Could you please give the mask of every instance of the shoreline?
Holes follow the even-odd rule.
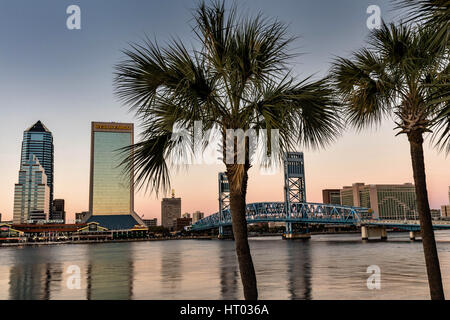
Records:
[[[105,240],[88,240],[66,241],[44,242],[34,242],[12,243],[4,243],[0,244],[0,248],[5,247],[30,246],[56,245],[71,244],[97,244],[110,243],[133,242],[155,241],[178,240],[210,240],[215,239],[215,237],[211,237],[184,237],[176,238],[172,237],[162,238],[135,239],[127,239]]]
[[[156,241],[190,240],[218,240],[217,234],[214,236],[197,236],[175,237],[150,238],[142,239],[127,239],[105,240],[88,240],[66,241],[44,242],[33,242],[11,243],[1,243],[0,248],[27,246],[59,245],[68,244],[99,244],[110,243],[133,242]],[[353,230],[351,231],[323,232],[311,232],[311,235],[319,235],[352,234],[356,234],[361,232],[358,230]],[[248,238],[251,240],[252,238],[271,237],[282,237],[282,233],[264,233],[260,234],[249,234]],[[403,231],[388,231],[395,233]]]

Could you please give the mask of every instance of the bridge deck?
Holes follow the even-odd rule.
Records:
[[[246,211],[246,215],[247,223],[274,222],[279,222],[305,224],[324,224],[347,225],[355,225],[359,226],[363,225],[393,227],[406,230],[415,231],[420,230],[420,224],[418,220],[386,220],[373,218],[372,214],[368,208],[353,207],[328,204],[312,203],[307,202],[291,204],[287,211],[284,202],[261,202],[247,204]],[[206,230],[231,225],[231,216],[229,210],[224,210],[222,213],[218,212],[198,221],[191,226],[191,230]],[[450,221],[434,221],[433,224],[434,229],[450,229]]]

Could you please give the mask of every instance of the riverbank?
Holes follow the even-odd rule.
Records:
[[[104,240],[81,240],[71,241],[73,240],[65,241],[43,242],[33,242],[11,243],[1,243],[0,248],[5,247],[35,246],[50,245],[75,244],[85,244],[108,243],[135,242],[156,241],[179,240],[209,240],[218,239],[216,235],[214,236],[192,236],[170,237],[151,238],[137,239],[126,239]],[[360,233],[360,230],[350,230],[348,231],[324,232],[311,232],[310,235],[325,235],[348,234],[356,234]],[[248,235],[249,239],[253,238],[266,237],[282,237],[282,233],[260,233],[256,234],[250,233]],[[395,231],[389,230],[389,232],[398,232],[400,231]]]
[[[31,246],[53,245],[72,244],[84,244],[107,243],[133,242],[157,241],[176,240],[209,240],[214,239],[217,237],[209,236],[191,236],[189,237],[166,237],[156,238],[134,239],[126,239],[104,240],[89,240],[65,241],[43,242],[33,242],[11,243],[6,243],[0,244],[0,248],[3,247]]]

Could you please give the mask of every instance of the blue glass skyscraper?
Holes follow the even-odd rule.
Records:
[[[30,158],[30,156],[35,155],[44,169],[47,176],[47,184],[50,189],[50,196],[49,203],[50,207],[49,214],[49,219],[53,219],[53,190],[54,168],[54,150],[52,133],[44,126],[40,120],[24,132],[23,137],[21,156],[21,165],[25,164]]]

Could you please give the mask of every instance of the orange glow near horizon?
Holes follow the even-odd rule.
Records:
[[[350,131],[345,134],[335,143],[323,150],[303,150],[305,154],[306,188],[308,202],[322,202],[322,189],[339,188],[357,182],[363,182],[367,184],[400,184],[413,181],[412,172],[409,155],[409,147],[405,137],[395,137],[387,124],[377,131],[369,130],[358,133]],[[89,199],[89,143],[84,142],[76,146],[78,156],[74,156],[73,145],[67,146],[63,144],[60,137],[61,133],[58,129],[53,132],[55,139],[55,199],[61,198],[66,200],[66,214],[68,222],[73,221],[75,212],[88,211]],[[218,211],[217,175],[224,167],[220,165],[193,165],[173,173],[171,187],[175,189],[176,196],[182,198],[182,213],[187,212],[202,211],[207,215]],[[448,203],[448,187],[450,183],[449,159],[425,143],[425,158],[430,207],[437,208]],[[274,201],[283,201],[283,172],[272,175],[260,175],[257,166],[250,169],[247,202]],[[17,178],[20,155],[20,142],[14,154],[8,153],[1,159],[0,210],[3,221],[12,219],[13,191]],[[170,192],[157,198],[155,194],[146,193],[142,190],[135,192],[135,211],[146,218],[157,218],[160,224],[161,199],[166,196],[170,196]],[[21,137],[21,131],[17,129],[16,136]],[[89,137],[89,129],[85,136]]]

